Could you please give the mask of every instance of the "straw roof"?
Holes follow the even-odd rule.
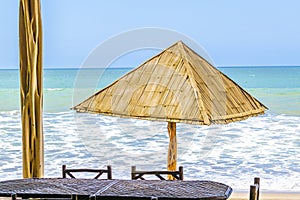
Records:
[[[208,125],[212,123],[227,123],[241,120],[264,113],[267,108],[233,81],[218,70],[181,41],[179,41],[114,82],[74,107],[73,109],[79,112],[87,112],[113,116],[172,122],[177,122],[193,124],[203,124]]]

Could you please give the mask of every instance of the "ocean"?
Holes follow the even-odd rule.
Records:
[[[239,122],[223,125],[201,126],[182,124],[177,124],[178,158],[178,166],[184,166],[184,178],[192,180],[197,179],[218,181],[230,185],[235,191],[248,190],[255,176],[261,177],[262,190],[300,192],[300,67],[286,66],[281,66],[269,67],[217,67],[223,72],[269,108],[266,114]],[[149,169],[162,170],[166,168],[168,141],[167,124],[162,122],[152,122],[140,120],[125,119],[75,112],[69,109],[75,104],[112,82],[130,70],[129,68],[111,68],[107,69],[44,69],[44,109],[45,177],[61,177],[61,165],[65,164],[71,167],[102,167],[112,164],[113,178],[130,179],[131,166],[135,165],[139,169]],[[19,98],[19,71],[14,69],[8,70],[1,69],[0,74],[0,95],[1,99],[0,110],[0,180],[22,178],[22,143]]]

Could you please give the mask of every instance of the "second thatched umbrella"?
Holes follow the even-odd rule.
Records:
[[[256,116],[264,113],[267,108],[233,81],[214,67],[208,62],[187,46],[183,42],[179,41],[173,45],[131,71],[110,85],[99,91],[73,108],[75,110],[79,112],[87,112],[120,117],[160,121],[164,121],[168,122],[168,131],[170,139],[168,157],[168,170],[176,170],[177,149],[176,132],[176,122],[201,125],[220,124],[224,124],[245,119],[252,116]]]

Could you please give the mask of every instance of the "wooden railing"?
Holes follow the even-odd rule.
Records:
[[[108,164],[107,169],[89,169],[85,168],[75,169],[68,169],[67,170],[66,165],[62,165],[62,176],[63,178],[67,178],[67,174],[70,178],[77,178],[72,174],[75,173],[82,172],[86,172],[97,173],[97,174],[94,178],[94,179],[98,179],[102,174],[107,173],[107,179],[112,179],[112,171],[111,166],[109,166]]]
[[[180,166],[178,171],[138,171],[136,170],[136,166],[132,166],[131,173],[132,180],[136,180],[138,179],[145,180],[144,175],[154,175],[160,179],[161,180],[166,180],[166,178],[161,175],[170,175],[174,177],[174,179],[181,180],[183,180],[183,168],[184,167]]]

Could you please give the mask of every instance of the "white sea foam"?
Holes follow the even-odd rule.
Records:
[[[45,88],[47,89],[43,89],[46,91],[62,91],[66,88]]]
[[[255,175],[262,178],[262,188],[270,190],[300,191],[300,133],[299,116],[276,115],[269,113],[262,116],[251,118],[247,120],[226,125],[200,126],[194,126],[183,124],[177,124],[178,144],[178,165],[184,166],[185,179],[202,179],[219,181],[227,184],[236,189],[248,189]],[[141,169],[165,169],[168,145],[168,136],[166,123],[126,119],[87,114],[78,114],[71,111],[58,113],[44,114],[45,156],[45,177],[61,177],[61,164],[66,164],[73,167],[102,167],[108,164],[113,166],[113,178],[130,179],[130,166],[135,165]],[[22,176],[21,136],[20,113],[16,111],[0,112],[0,159],[1,163],[0,170],[0,180],[18,178]]]

